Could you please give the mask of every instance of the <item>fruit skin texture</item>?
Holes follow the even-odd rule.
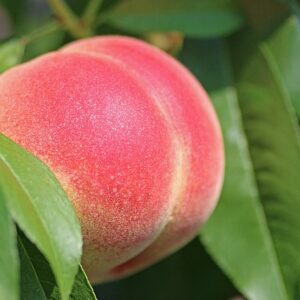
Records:
[[[0,132],[8,136],[44,161],[58,178],[73,204],[81,222],[84,242],[82,263],[93,283],[121,278],[146,267],[178,249],[192,239],[209,216],[216,204],[223,180],[224,164],[224,151],[220,127],[214,111],[206,93],[193,76],[181,65],[168,55],[141,41],[132,38],[116,36],[106,36],[87,39],[71,43],[59,51],[48,54],[12,69],[0,76]]]

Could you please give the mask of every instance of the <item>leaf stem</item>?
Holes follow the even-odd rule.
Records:
[[[90,0],[90,2],[88,3],[82,19],[85,25],[89,27],[90,27],[95,23],[97,16],[97,14],[103,3],[103,0]]]
[[[59,20],[68,31],[76,38],[81,38],[86,37],[91,35],[90,29],[85,26],[84,25],[81,21],[73,12],[65,2],[61,0],[48,0],[49,5]]]

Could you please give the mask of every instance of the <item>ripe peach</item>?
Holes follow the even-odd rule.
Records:
[[[224,160],[223,144],[219,124],[207,94],[191,74],[171,57],[143,42],[128,37],[108,36],[91,38],[73,43],[59,51],[48,54],[7,71],[0,78],[0,131],[14,140],[45,162],[56,175],[72,202],[81,221],[84,240],[83,264],[91,280],[97,282],[119,278],[148,266],[187,243],[194,236],[213,210],[219,194],[223,178]]]

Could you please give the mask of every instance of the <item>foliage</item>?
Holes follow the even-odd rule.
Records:
[[[159,264],[130,278],[94,288],[100,299],[202,299],[219,300],[241,295],[251,300],[296,300],[300,298],[299,280],[300,276],[300,217],[300,194],[298,183],[300,176],[300,154],[299,131],[300,109],[300,9],[297,0],[264,0],[260,1],[210,0],[139,0],[41,1],[14,1],[2,0],[0,9],[11,21],[11,30],[0,34],[8,37],[0,43],[0,73],[28,59],[57,48],[74,39],[99,34],[129,34],[149,41],[149,36],[154,34],[168,43],[164,49],[174,49],[177,56],[195,75],[209,92],[221,122],[226,152],[226,175],[221,199],[213,215],[194,241],[184,249]],[[54,176],[44,164],[0,133],[0,299],[97,299],[80,265],[81,247],[80,226],[69,202]],[[157,39],[150,39],[155,44]]]

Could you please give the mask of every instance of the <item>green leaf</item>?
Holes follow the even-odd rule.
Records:
[[[77,273],[71,296],[74,297],[71,299],[76,299],[80,300],[81,299],[92,300],[96,300],[97,298],[92,288],[91,284],[90,284],[86,275],[82,267],[80,266],[78,273]]]
[[[187,52],[183,58],[193,70],[202,69],[200,76],[205,86],[209,86],[210,93],[220,118],[224,137],[226,153],[226,172],[224,186],[219,204],[202,232],[201,237],[209,252],[247,298],[257,300],[274,299],[291,299],[291,293],[296,290],[296,275],[298,267],[296,253],[300,252],[297,234],[300,227],[300,219],[295,212],[299,211],[299,192],[296,181],[300,178],[299,145],[291,108],[286,96],[282,91],[282,86],[262,53],[256,55],[256,59],[244,64],[244,75],[239,78],[238,93],[232,82],[232,72],[226,46],[222,43],[198,44],[200,55],[189,62],[190,56]],[[218,82],[218,86],[210,83],[214,80]],[[217,47],[222,48],[218,51],[213,50]],[[212,67],[214,71],[207,71]]]
[[[40,300],[41,299],[61,300],[61,298],[51,269],[47,261],[34,245],[20,232],[19,235],[19,251],[21,258],[21,298],[30,300],[35,299]],[[70,297],[70,299],[77,300],[97,300],[83,270],[81,267],[79,267],[72,290]]]
[[[279,69],[270,49],[270,43],[266,42],[261,44],[257,54],[240,75],[238,88],[245,129],[248,137],[251,155],[255,171],[257,184],[267,220],[278,262],[282,275],[282,280],[291,299],[299,299],[299,285],[300,263],[299,255],[300,249],[300,219],[297,214],[300,210],[299,200],[300,196],[299,184],[300,172],[300,145],[296,121],[296,116]]]
[[[97,300],[97,298],[92,288],[84,271],[80,265],[78,272],[76,276],[71,295],[70,294],[70,299],[75,300],[83,300],[81,299],[88,300]],[[61,300],[58,293],[56,288],[52,294],[50,300]]]
[[[71,295],[71,299],[78,300],[84,299],[87,300],[97,300],[97,298],[94,292],[82,267],[80,266],[78,272],[76,276],[75,281]]]
[[[223,90],[211,93],[217,111],[221,121],[225,141],[226,155],[226,173],[224,185],[219,205],[202,232],[202,240],[207,247],[209,251],[219,264],[228,274],[239,289],[250,299],[279,299],[288,299],[283,282],[282,275],[276,255],[271,237],[261,204],[256,185],[247,147],[247,141],[243,129],[236,91],[232,86]]]
[[[299,74],[300,70],[300,23],[296,17],[291,17],[268,41],[269,55],[274,62],[277,66],[279,75],[284,84],[286,90],[294,106],[297,113],[298,118],[300,121],[300,78]]]
[[[62,46],[64,37],[65,37],[65,33],[63,29],[58,26],[56,22],[51,22],[43,24],[35,24],[35,27],[40,26],[38,30],[33,31],[25,36],[25,40],[29,43],[27,43],[23,58],[23,61],[27,61],[43,54],[56,50]]]
[[[21,238],[19,238],[18,243],[19,253],[21,265],[21,280],[20,284],[21,288],[21,300],[49,300],[38,275],[38,273],[42,268],[44,270],[43,261],[39,261],[40,264],[38,268],[33,264],[31,255],[25,247]]]
[[[201,0],[203,1],[195,0],[184,1],[180,0],[128,0],[126,1],[121,1],[109,11],[107,15],[103,15],[102,18],[125,30],[135,33],[143,33],[153,31],[180,31],[188,36],[197,37],[208,37],[224,35],[228,34],[240,28],[243,24],[244,20],[238,8],[237,1],[233,0]]]
[[[71,204],[54,176],[46,166],[40,161],[0,133],[0,183],[3,188],[3,192],[7,200],[9,208],[15,220],[22,230],[44,255],[50,264],[58,284],[63,300],[68,298],[80,261],[82,243],[79,224]]]
[[[39,297],[49,299],[54,289],[57,285],[52,271],[46,259],[36,247],[34,244],[29,241],[24,234],[19,229],[18,234],[19,254],[21,258],[21,298],[35,299],[39,299]],[[44,296],[38,296],[42,294]]]
[[[19,295],[19,284],[18,282],[19,278],[18,273],[19,265],[17,252],[16,237],[15,227],[11,218],[5,202],[6,200],[2,191],[2,187],[0,183],[0,267],[0,299],[4,299],[17,300]]]
[[[25,44],[22,40],[16,39],[9,41],[1,45],[0,46],[0,73],[1,73],[10,68],[16,65],[22,61],[23,56],[25,48]]]

